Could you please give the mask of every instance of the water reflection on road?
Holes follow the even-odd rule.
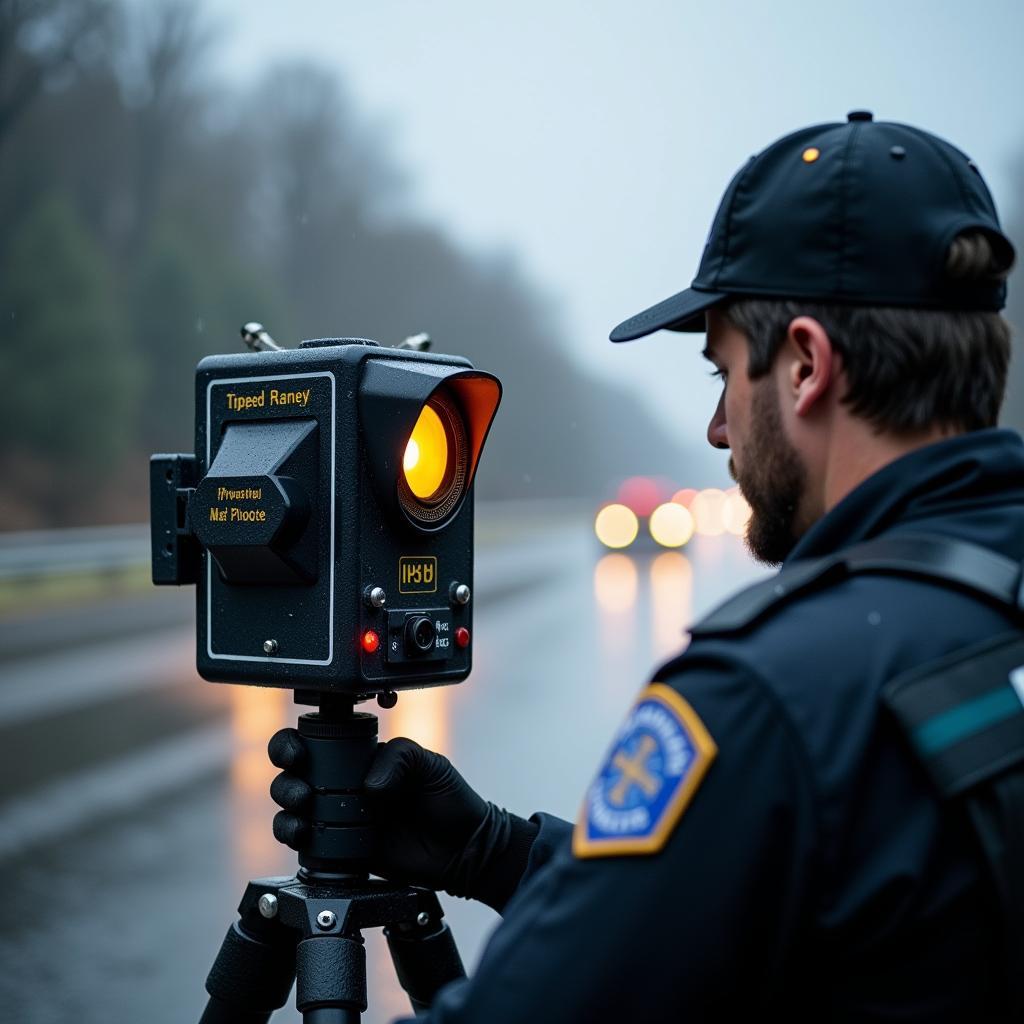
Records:
[[[655,660],[661,661],[678,652],[684,646],[680,627],[691,622],[693,597],[693,573],[689,560],[681,552],[666,552],[655,556],[649,567],[651,622],[651,645]]]
[[[397,705],[389,713],[381,715],[381,740],[387,740],[400,736],[413,736],[423,746],[447,756],[452,753],[451,742],[451,716],[450,705],[452,688],[445,686],[402,693]]]
[[[693,598],[693,573],[690,561],[679,551],[666,551],[655,555],[630,556],[622,553],[610,553],[600,557],[594,568],[593,585],[602,659],[608,671],[614,672],[634,663],[638,650],[648,650],[652,665],[662,661],[684,648],[683,626],[690,621]],[[640,644],[640,630],[649,627],[649,636]]]
[[[230,815],[233,850],[234,874],[241,880],[268,874],[267,866],[280,858],[281,848],[273,837],[270,826],[268,795],[270,785],[277,771],[267,758],[267,740],[279,729],[292,723],[292,701],[289,691],[274,688],[231,686],[230,716],[233,750],[229,771],[230,789]]]

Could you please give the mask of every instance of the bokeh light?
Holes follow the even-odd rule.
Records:
[[[728,532],[737,536],[745,536],[751,513],[751,509],[748,503],[738,489],[734,488],[729,491],[725,500],[723,517],[725,528]]]
[[[718,536],[726,532],[725,517],[725,508],[727,497],[725,492],[716,488],[711,488],[700,491],[691,502],[690,510],[694,520],[696,532],[703,536]]]
[[[648,517],[653,511],[664,499],[664,490],[662,484],[653,478],[638,476],[629,478],[622,483],[618,490],[618,502],[632,510],[637,517]]]
[[[669,548],[680,548],[692,538],[694,531],[694,520],[689,510],[680,504],[669,502],[657,507],[651,515],[649,525],[650,534],[659,545]]]
[[[595,521],[595,533],[602,544],[609,548],[618,549],[628,547],[636,539],[639,529],[637,515],[629,508],[622,504],[614,503],[606,506],[599,511]]]

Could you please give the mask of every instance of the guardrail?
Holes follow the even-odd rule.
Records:
[[[148,524],[0,533],[0,581],[37,579],[56,576],[102,572],[113,572],[148,564],[150,556],[150,532]]]

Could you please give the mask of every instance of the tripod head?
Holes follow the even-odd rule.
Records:
[[[302,737],[306,760],[303,774],[313,791],[308,817],[311,822],[308,834],[300,836],[299,877],[311,879],[365,878],[373,841],[372,815],[362,788],[364,779],[377,748],[378,720],[374,714],[354,711],[353,701],[329,697],[322,701],[318,710],[299,715],[298,732]]]

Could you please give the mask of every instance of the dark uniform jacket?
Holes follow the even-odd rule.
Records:
[[[427,1019],[436,1022],[736,1021],[767,1010],[793,1021],[1004,1021],[998,975],[998,929],[978,850],[961,807],[940,801],[878,698],[881,686],[902,672],[1014,627],[1010,614],[967,593],[918,579],[863,575],[795,599],[740,635],[700,637],[655,675],[688,702],[717,746],[717,754],[658,852],[582,858],[572,852],[569,824],[543,814],[526,875],[472,978],[443,989]],[[985,430],[937,443],[898,459],[861,484],[808,532],[787,561],[823,556],[881,534],[932,533],[972,541],[1019,561],[1024,560],[1024,444],[1008,430]]]

